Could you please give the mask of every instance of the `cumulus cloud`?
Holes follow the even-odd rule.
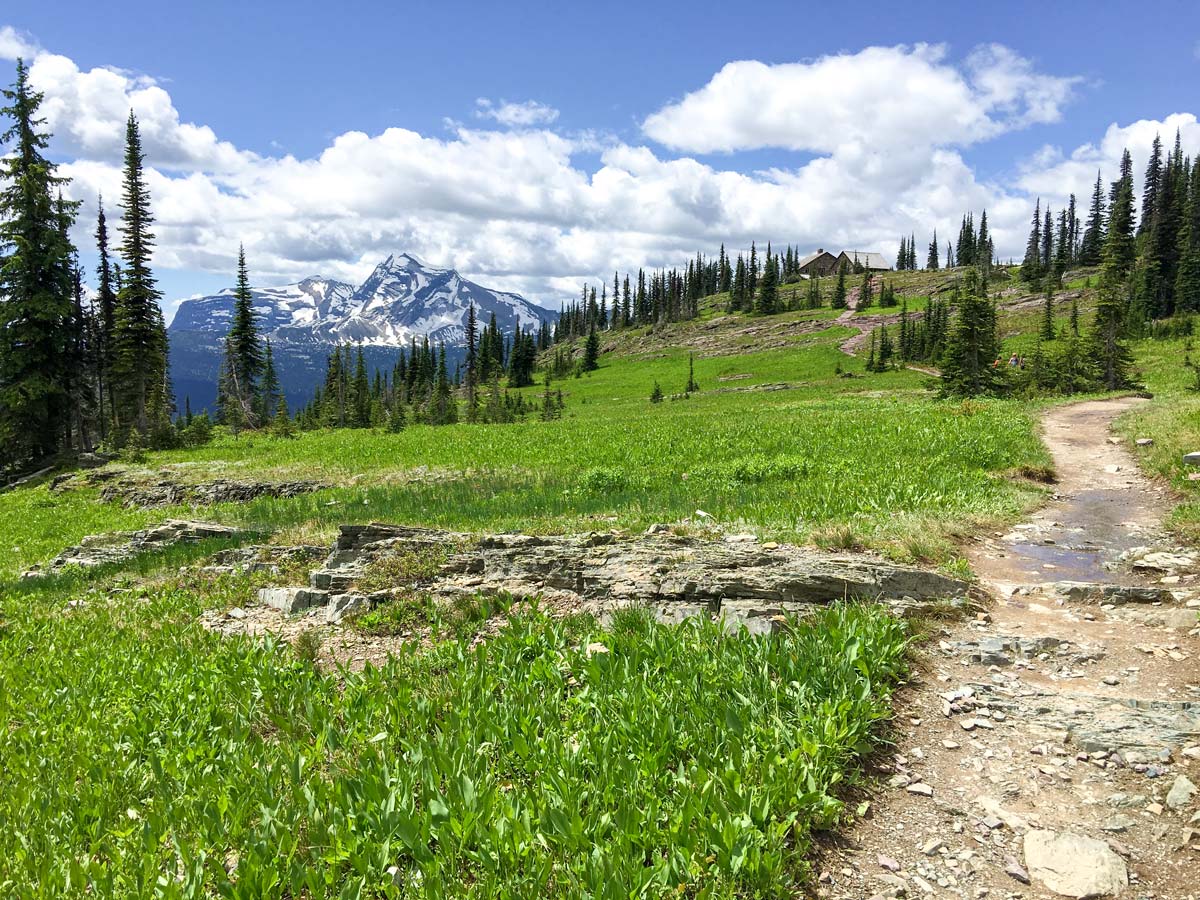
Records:
[[[765,146],[772,141],[816,156],[762,171],[748,171],[591,133],[563,134],[545,127],[557,112],[540,104],[479,103],[480,117],[509,126],[502,130],[453,124],[449,133],[431,136],[397,126],[375,134],[353,131],[338,135],[315,157],[259,156],[221,139],[206,125],[188,122],[156,80],[113,68],[83,70],[66,57],[40,51],[32,60],[31,79],[45,94],[45,110],[73,197],[86,201],[74,238],[89,248],[96,195],[118,198],[124,121],[131,107],[141,120],[158,241],[156,267],[232,274],[238,243],[244,243],[256,281],[277,283],[317,274],[358,281],[388,252],[408,251],[497,288],[517,291],[551,306],[576,295],[580,280],[611,279],[612,271],[678,265],[699,250],[746,249],[752,240],[797,243],[801,248],[855,246],[894,254],[899,236],[914,231],[922,247],[935,226],[944,240],[952,236],[964,211],[986,208],[1001,257],[1020,254],[1034,195],[1069,189],[1083,195],[1101,164],[1110,178],[1123,143],[1148,145],[1156,129],[1172,137],[1177,124],[1192,145],[1200,140],[1192,114],[1110,128],[1100,141],[1066,152],[1049,147],[1027,160],[1011,184],[981,182],[964,156],[964,146],[1005,130],[1057,119],[1075,82],[1043,75],[1005,47],[980,47],[955,68],[940,47],[878,48],[789,67],[732,62],[698,92],[648,118],[645,131],[662,145],[669,130],[698,150]],[[695,112],[692,136],[673,130],[678,109]],[[798,85],[833,92],[852,108],[798,92]],[[753,88],[754,103],[747,103],[738,86]]]
[[[1176,113],[1159,120],[1139,120],[1126,125],[1110,124],[1099,141],[1082,145],[1066,153],[1057,147],[1045,146],[1025,161],[1016,183],[1026,194],[1046,197],[1059,204],[1071,193],[1090,200],[1097,173],[1101,173],[1107,192],[1107,183],[1115,177],[1124,149],[1129,149],[1133,163],[1136,189],[1140,190],[1140,182],[1148,160],[1154,136],[1159,135],[1164,146],[1164,154],[1173,148],[1175,135],[1178,131],[1184,154],[1194,156],[1200,149],[1200,123],[1193,113]]]
[[[0,26],[0,59],[15,60],[20,57],[31,58],[41,51],[36,42],[29,36],[10,26]]]
[[[548,105],[532,100],[517,103],[502,100],[495,104],[488,98],[481,97],[476,100],[476,116],[480,118],[490,118],[509,128],[525,128],[537,125],[548,125],[557,120],[560,111]]]
[[[857,53],[826,56],[810,62],[769,65],[753,60],[730,62],[702,88],[648,116],[642,126],[647,136],[674,150],[707,153],[772,147],[819,153],[866,152],[870,147],[967,145],[1025,125],[1057,120],[1077,79],[1038,74],[1031,63],[999,44],[977,48],[960,68],[948,63],[944,46],[919,44],[913,46],[869,47]]]

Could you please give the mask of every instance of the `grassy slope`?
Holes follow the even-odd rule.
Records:
[[[782,316],[761,342],[785,341],[786,350],[738,351],[750,338],[733,327],[734,341],[699,354],[694,363],[702,391],[688,399],[653,405],[647,401],[655,381],[670,395],[687,383],[687,352],[659,342],[646,353],[646,334],[617,335],[598,372],[557,383],[566,396],[567,415],[556,422],[529,421],[509,426],[413,427],[398,435],[367,431],[315,432],[290,441],[258,436],[222,439],[201,449],[151,455],[150,470],[173,466],[178,477],[315,477],[340,485],[311,496],[200,511],[200,515],[270,530],[378,518],[468,529],[578,530],[605,527],[643,528],[656,521],[677,521],[703,509],[721,522],[759,531],[765,536],[806,539],[823,526],[848,523],[866,543],[881,546],[929,531],[931,522],[1013,517],[1031,500],[1031,488],[1004,478],[1006,472],[1046,463],[1030,414],[1014,403],[945,404],[934,400],[923,387],[925,377],[909,371],[864,375],[861,361],[843,355],[836,347],[851,331],[839,327],[792,334],[787,317],[812,317],[812,312]],[[10,574],[88,533],[193,511],[175,509],[146,514],[93,504],[85,494],[54,494],[40,487],[0,497],[7,545],[17,548],[2,564]],[[685,345],[707,326],[702,322],[676,327],[673,340]],[[782,383],[787,390],[760,391],[754,385]],[[759,329],[763,320],[729,317]],[[431,476],[411,475],[416,467],[429,467]],[[839,377],[839,367],[860,377]]]
[[[800,630],[762,641],[723,636],[714,628],[665,629],[634,617],[607,631],[586,620],[549,621],[533,614],[478,649],[456,638],[359,674],[322,674],[284,645],[215,637],[196,624],[199,609],[244,604],[265,575],[211,580],[150,574],[150,584],[120,593],[121,573],[95,573],[34,586],[0,585],[0,819],[0,892],[28,896],[500,896],[627,896],[643,884],[645,895],[793,896],[810,832],[840,814],[833,793],[866,748],[900,666],[903,629],[878,611],[835,610]],[[700,507],[730,525],[801,538],[838,523],[906,555],[944,555],[925,535],[983,518],[1014,518],[1038,493],[1005,473],[1047,463],[1036,437],[1036,407],[1014,402],[955,404],[933,401],[915,372],[838,378],[838,367],[862,375],[862,364],[837,350],[846,333],[829,310],[785,314],[770,321],[724,316],[719,299],[695,322],[607,338],[601,371],[560,383],[569,404],[563,421],[502,426],[415,427],[400,435],[353,432],[307,434],[294,441],[226,438],[198,451],[152,455],[150,470],[171,466],[179,477],[316,476],[338,485],[312,497],[195,511],[202,516],[294,532],[371,517],[470,528],[567,529],[629,527],[690,516]],[[193,511],[129,511],[96,502],[91,492],[52,494],[41,486],[0,495],[4,577],[86,534]],[[1200,411],[1173,360],[1183,342],[1145,343],[1138,348],[1148,383],[1165,398],[1128,421],[1128,434],[1154,433],[1150,464],[1172,474],[1177,450],[1200,431]],[[690,399],[651,405],[646,399],[655,380],[669,393],[683,389],[691,351],[703,391]],[[917,297],[946,286],[945,276],[896,272],[897,289]],[[1003,312],[1006,341],[1019,341],[1040,320],[1035,307]],[[158,561],[166,572],[204,551],[188,547]],[[736,390],[773,382],[793,385],[777,392]],[[417,465],[439,476],[408,482]],[[594,640],[611,652],[587,655]],[[399,867],[400,888],[385,872]]]

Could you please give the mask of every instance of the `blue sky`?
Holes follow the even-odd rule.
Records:
[[[124,3],[114,7],[60,0],[52,4],[23,4],[0,13],[10,44],[42,61],[39,86],[51,101],[58,153],[82,198],[115,182],[114,145],[95,137],[125,102],[162,139],[163,153],[149,140],[149,163],[159,168],[160,276],[171,299],[224,284],[239,239],[264,282],[288,280],[320,271],[353,280],[388,248],[410,251],[552,304],[575,283],[621,267],[669,265],[723,240],[865,245],[892,253],[900,233],[950,229],[967,207],[989,205],[1005,240],[1016,243],[1028,198],[1046,192],[1055,203],[1110,163],[1113,140],[1142,140],[1148,126],[1182,126],[1190,143],[1195,114],[1200,80],[1200,4],[885,4],[868,8],[764,2],[747,11],[728,3],[492,4],[451,3]],[[888,97],[889,81],[912,75],[946,91],[931,114],[919,90]],[[838,110],[821,108],[813,94],[862,109],[848,134]],[[361,133],[367,143],[311,167],[347,134]],[[846,90],[844,73],[861,73],[865,85]],[[714,81],[727,64],[742,59],[764,65],[731,69]],[[841,56],[845,67],[821,63]]]

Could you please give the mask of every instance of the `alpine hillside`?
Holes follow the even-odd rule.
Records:
[[[520,330],[533,331],[556,320],[558,314],[511,293],[492,290],[462,277],[455,269],[428,266],[409,253],[388,255],[359,287],[316,275],[286,286],[252,288],[258,328],[271,342],[283,390],[293,404],[305,401],[323,378],[329,349],[341,343],[362,344],[369,368],[391,368],[399,349],[427,337],[432,345],[444,343],[453,362],[461,356],[469,307],[473,304],[480,324],[488,323],[494,315],[498,329],[508,337]],[[232,287],[215,294],[182,301],[169,330],[171,374],[175,394],[181,404],[186,397],[197,410],[211,405],[215,398],[223,342],[233,317],[235,299]]]

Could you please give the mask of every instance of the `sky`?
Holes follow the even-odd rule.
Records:
[[[100,4],[58,0],[0,11],[0,81],[10,82],[16,56],[26,59],[53,138],[50,151],[83,207],[73,237],[90,267],[97,196],[117,216],[124,123],[131,108],[141,123],[158,244],[154,260],[169,318],[181,299],[230,285],[239,244],[244,244],[254,283],[281,284],[318,274],[358,283],[389,253],[408,252],[494,288],[513,290],[553,308],[614,273],[684,264],[698,252],[747,249],[751,242],[896,253],[901,236],[914,232],[922,257],[935,228],[944,247],[965,212],[986,210],[1000,257],[1021,256],[1035,199],[1059,209],[1073,191],[1085,207],[1098,170],[1109,180],[1126,145],[1142,170],[1155,132],[1170,144],[1178,128],[1188,154],[1200,152],[1200,3],[859,4],[832,9],[795,3],[557,3],[241,2]]]

